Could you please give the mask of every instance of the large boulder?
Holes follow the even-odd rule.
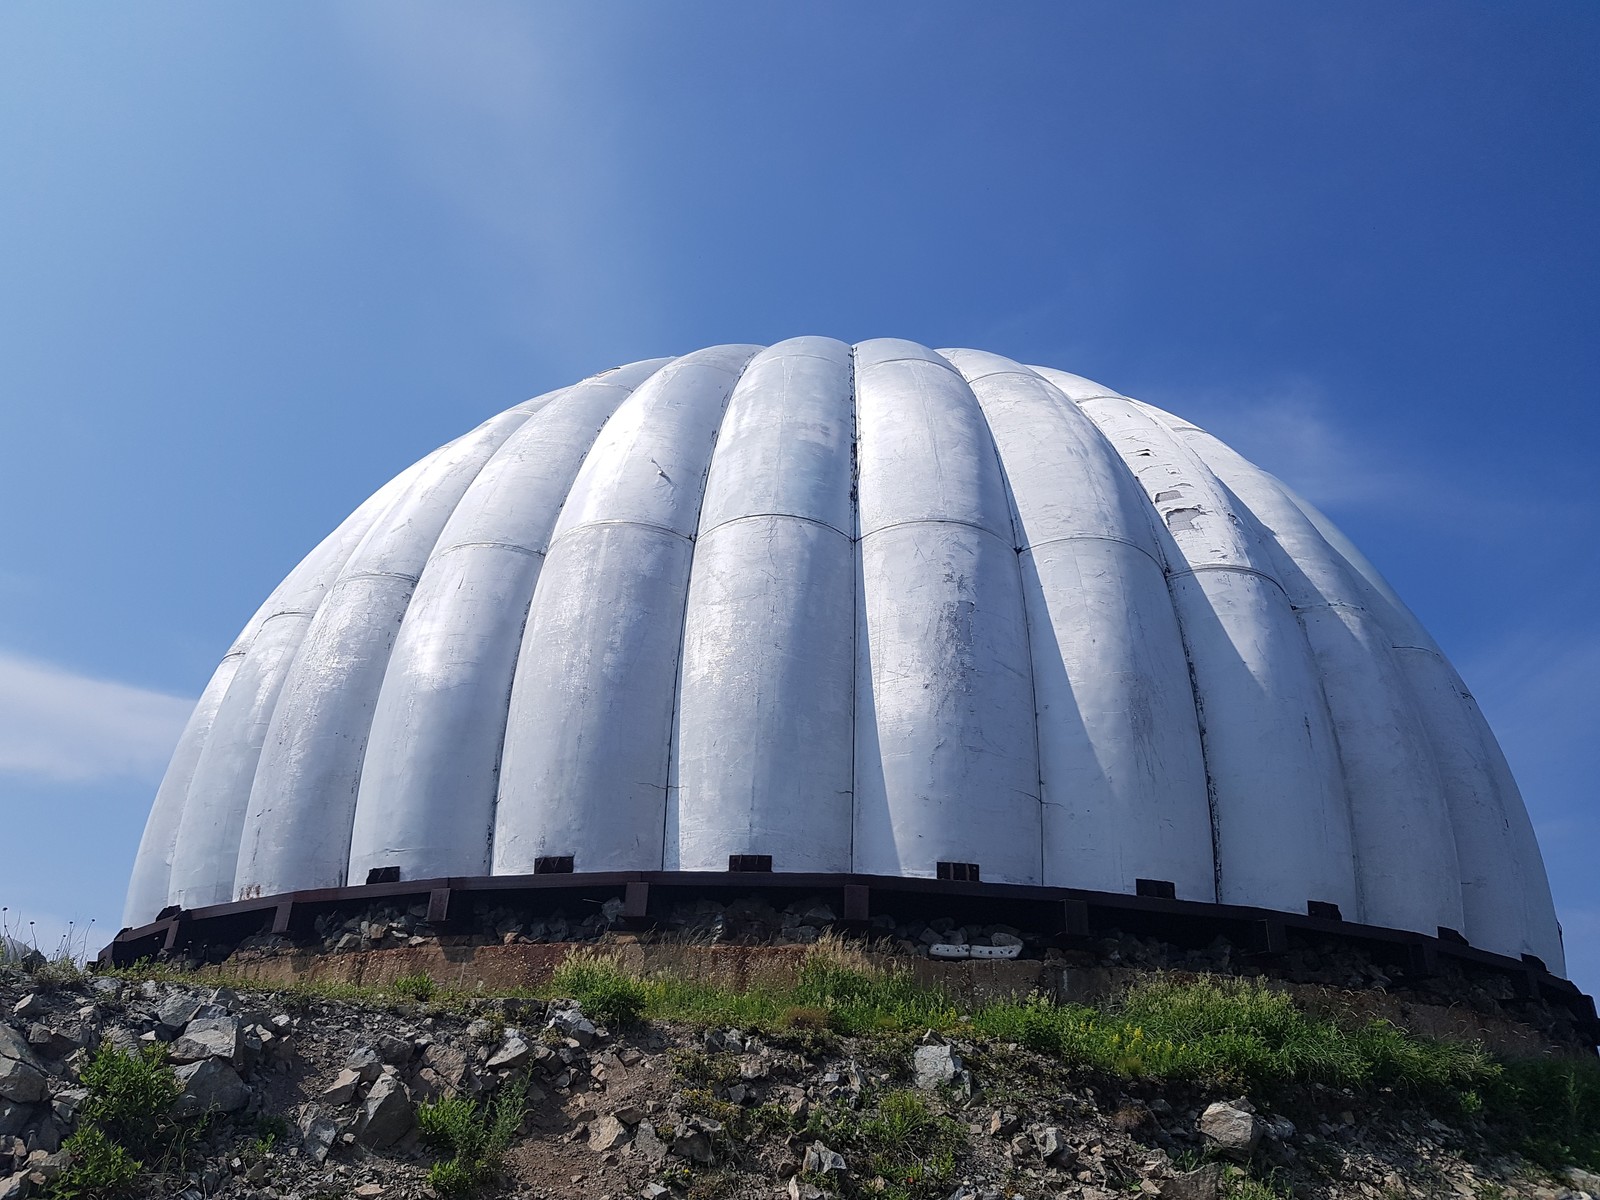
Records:
[[[918,1088],[929,1090],[955,1082],[962,1069],[962,1060],[948,1044],[920,1045],[914,1053],[913,1064],[915,1083]]]
[[[237,1070],[245,1066],[245,1056],[239,1021],[232,1017],[200,1018],[189,1021],[182,1033],[171,1045],[168,1052],[172,1061],[179,1064],[191,1063],[213,1058],[226,1061]]]
[[[210,1058],[180,1066],[174,1072],[181,1089],[175,1108],[179,1117],[190,1117],[212,1112],[230,1113],[244,1108],[250,1099],[250,1089],[231,1065],[218,1059]]]
[[[45,1075],[41,1064],[27,1041],[8,1025],[0,1023],[0,1098],[23,1104],[36,1103],[44,1099],[47,1091]]]
[[[1198,1130],[1210,1145],[1220,1154],[1239,1161],[1248,1160],[1260,1142],[1264,1129],[1262,1122],[1246,1100],[1214,1102],[1205,1109],[1198,1121]]]
[[[413,1102],[403,1082],[394,1075],[383,1075],[373,1084],[362,1106],[356,1127],[356,1137],[365,1145],[372,1148],[382,1148],[393,1144],[411,1130],[415,1120]]]

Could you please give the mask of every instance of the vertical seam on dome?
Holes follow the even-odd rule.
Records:
[[[1213,867],[1213,903],[1222,903],[1223,879],[1216,783],[1212,770],[1203,699],[1198,685],[1189,634],[1171,586],[1175,577],[1173,562],[1165,561],[1160,564],[1174,622],[1179,632],[1196,720],[1196,731],[1200,746],[1201,765],[1204,778]],[[1079,408],[1105,442],[1112,461],[1123,471],[1144,502],[1139,507],[1152,534],[1152,542],[1164,560],[1167,556],[1162,539],[1164,531],[1146,488],[1117,445],[1102,427],[1094,412],[1081,402]],[[1091,398],[1133,402],[1123,396]]]
[[[1022,576],[1022,553],[1020,520],[1013,490],[982,402],[968,379],[957,369],[973,400],[986,433],[1003,489],[1011,531],[1012,562],[1017,575],[1019,600],[1021,607],[1025,656],[1028,669],[1035,769],[1039,876],[1040,886],[1047,883],[1045,866],[1044,797],[1036,672],[1032,649],[1033,635],[1027,592]]]
[[[506,743],[511,729],[510,716],[528,624],[533,614],[533,602],[539,586],[537,580],[524,605],[515,641],[516,655],[504,695],[506,718],[502,725],[493,763],[493,792],[490,800],[485,842],[485,859],[488,875],[495,874],[495,841],[500,812],[502,777]],[[571,494],[571,487],[607,425],[629,399],[676,359],[660,359],[648,375],[629,386],[611,382],[602,386],[620,391],[621,395],[593,428],[583,452],[578,459],[578,467],[555,507],[555,514],[545,535],[543,549],[536,552],[541,561],[540,572],[548,560],[550,537]],[[576,386],[566,390],[569,394],[576,390]]]
[[[673,791],[672,775],[678,744],[677,728],[681,703],[684,652],[690,599],[692,595],[696,552],[699,535],[699,523],[710,473],[721,431],[733,395],[754,357],[763,351],[762,347],[749,354],[737,370],[732,372],[733,380],[722,399],[716,428],[712,431],[711,446],[705,460],[705,466],[699,478],[699,491],[695,509],[694,533],[687,538],[691,548],[688,573],[685,579],[683,611],[680,616],[672,695],[672,707],[669,719],[663,797],[659,869],[665,870],[666,836]]]
[[[849,349],[849,397],[851,421],[850,457],[851,557],[851,623],[850,768],[849,869],[852,873],[856,871],[855,844],[859,800],[857,781],[859,698],[860,611],[861,599],[859,486],[859,424],[857,394],[857,347],[853,343]]]

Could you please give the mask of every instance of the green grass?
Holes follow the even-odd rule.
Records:
[[[967,1139],[967,1130],[955,1120],[934,1111],[923,1094],[910,1090],[890,1090],[859,1110],[839,1106],[825,1107],[813,1113],[805,1129],[806,1136],[816,1138],[844,1155],[855,1174],[849,1186],[851,1192],[878,1197],[882,1200],[916,1200],[948,1194],[955,1173],[956,1155]]]
[[[411,974],[403,975],[393,980],[389,986],[395,994],[416,1001],[425,1003],[432,1000],[438,990],[432,978],[422,971]]]
[[[1386,1021],[1361,1021],[1306,1011],[1286,992],[1249,979],[1210,977],[1180,981],[1155,976],[1106,1008],[1054,1004],[1041,998],[999,1001],[965,1009],[946,992],[917,984],[908,973],[878,968],[853,945],[828,937],[810,949],[792,986],[759,985],[742,991],[674,976],[635,977],[602,950],[585,949],[568,957],[547,985],[526,996],[576,998],[591,1016],[617,1027],[648,1020],[737,1027],[811,1051],[837,1035],[867,1038],[861,1052],[875,1061],[903,1065],[910,1039],[928,1030],[989,1043],[1018,1043],[1074,1067],[1114,1077],[1185,1082],[1213,1090],[1268,1091],[1294,1085],[1319,1084],[1369,1091],[1383,1087],[1454,1113],[1485,1118],[1494,1136],[1548,1167],[1573,1163],[1600,1170],[1600,1062],[1560,1059],[1506,1060],[1490,1055],[1481,1045],[1420,1038]],[[315,984],[300,990],[306,996],[382,1006],[396,1002],[396,984],[382,988]],[[440,992],[434,1004],[465,1007],[468,996]]]
[[[417,1119],[424,1141],[448,1156],[435,1162],[429,1172],[429,1184],[441,1196],[462,1196],[472,1194],[493,1180],[501,1170],[503,1156],[518,1132],[526,1109],[526,1080],[516,1079],[503,1085],[493,1100],[482,1106],[462,1096],[450,1096],[418,1106]]]

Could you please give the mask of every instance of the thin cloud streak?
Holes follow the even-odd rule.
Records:
[[[128,778],[158,781],[193,706],[193,700],[119,683],[93,679],[47,663],[28,660],[0,651],[0,771],[66,782]]]
[[[1500,480],[1476,478],[1470,488],[1424,456],[1404,454],[1398,444],[1366,435],[1340,420],[1325,388],[1312,379],[1293,378],[1281,382],[1228,391],[1169,392],[1141,397],[1207,429],[1253,463],[1272,473],[1313,503],[1331,513],[1361,511],[1403,515],[1421,524],[1458,526],[1467,519],[1485,532],[1513,529],[1531,520],[1548,520],[1562,516]]]
[[[612,364],[590,363],[611,330],[627,329],[631,344],[651,346],[665,323],[650,230],[641,218],[648,193],[629,170],[625,119],[628,95],[617,56],[585,43],[594,37],[583,22],[567,22],[557,12],[492,5],[442,13],[424,8],[356,5],[340,10],[350,56],[374,99],[379,129],[420,186],[446,202],[477,239],[518,267],[512,293],[500,303],[517,337],[568,353],[588,371]]]

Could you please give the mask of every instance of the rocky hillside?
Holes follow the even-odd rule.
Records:
[[[1268,1200],[1271,1196],[1363,1200],[1600,1197],[1600,1178],[1546,1152],[1524,1156],[1540,1132],[1497,1117],[1491,1097],[1461,1083],[1499,1069],[1471,1052],[1447,1052],[1399,1035],[1371,1050],[1362,1083],[1342,1058],[1319,1069],[1307,1035],[1284,1033],[1277,1066],[1243,1043],[1269,1030],[1235,1031],[1236,1071],[1224,1036],[1201,1071],[1174,1036],[1035,1004],[968,1018],[903,990],[875,1017],[874,979],[835,967],[820,1003],[767,1010],[661,981],[644,987],[596,958],[558,975],[545,998],[439,996],[422,976],[382,991],[248,990],[176,975],[81,976],[58,967],[0,972],[0,1200],[34,1196],[246,1197],[275,1200],[468,1194],[592,1200],[711,1200],[715,1197],[989,1200],[993,1198]],[[1289,1021],[1286,1010],[1261,1008],[1262,1020]],[[1600,1132],[1600,1111],[1576,1119]]]

